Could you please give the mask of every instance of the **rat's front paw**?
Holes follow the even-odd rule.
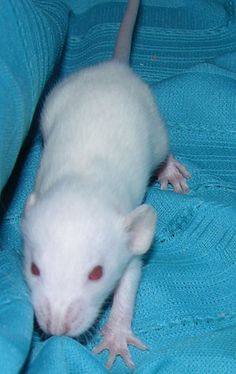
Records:
[[[165,164],[161,167],[159,171],[158,170],[157,178],[161,186],[162,191],[163,190],[167,190],[168,183],[172,185],[175,192],[180,193],[186,193],[189,191],[186,179],[191,178],[191,175],[184,166],[180,163],[171,155],[169,155],[167,160]]]
[[[103,339],[93,350],[94,353],[99,353],[106,349],[110,351],[109,357],[106,366],[110,370],[116,358],[119,354],[123,359],[128,367],[132,369],[135,367],[128,349],[128,344],[131,344],[142,350],[146,350],[147,348],[132,332],[130,329],[123,329],[120,326],[116,328],[112,327],[108,323],[103,329],[101,333]]]

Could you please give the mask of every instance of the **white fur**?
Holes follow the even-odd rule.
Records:
[[[90,183],[96,183],[96,189],[102,189],[101,193],[112,194],[112,200],[117,199],[118,206],[122,202],[126,210],[141,203],[150,173],[166,158],[168,151],[166,130],[161,120],[153,97],[147,85],[138,78],[129,67],[121,63],[111,61],[84,70],[71,76],[56,87],[47,99],[42,118],[42,129],[45,143],[43,155],[35,190],[36,194],[43,194],[58,180],[66,175],[78,175]]]
[[[166,131],[158,113],[154,100],[146,84],[137,78],[129,67],[121,63],[111,61],[86,69],[79,73],[73,75],[55,87],[46,102],[42,117],[42,130],[44,138],[44,149],[34,192],[28,201],[23,222],[23,228],[25,243],[25,270],[28,283],[32,291],[32,300],[39,324],[45,332],[56,334],[79,335],[88,329],[95,320],[104,301],[122,277],[133,256],[146,252],[149,248],[154,234],[155,216],[151,207],[144,206],[135,210],[142,202],[151,173],[166,158],[168,150]],[[103,265],[105,275],[98,281],[88,281],[88,275],[95,265]],[[40,270],[40,276],[31,275],[30,269],[32,261],[36,263]],[[136,285],[131,292],[135,297]]]

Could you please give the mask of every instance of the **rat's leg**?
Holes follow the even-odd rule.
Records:
[[[110,351],[109,359],[108,359],[106,367],[110,369],[115,361],[117,355],[120,355],[124,360],[126,364],[130,369],[135,367],[128,349],[128,344],[131,344],[143,350],[148,348],[132,333],[131,324],[136,294],[141,273],[141,260],[138,258],[134,258],[129,265],[119,283],[114,295],[111,313],[108,321],[102,331],[103,339],[99,345],[94,348],[94,352],[98,353],[106,349]]]
[[[157,178],[161,186],[162,191],[167,189],[168,182],[169,183],[173,186],[174,191],[178,193],[186,193],[189,191],[186,179],[191,178],[191,175],[183,165],[179,162],[170,154],[167,159],[164,165],[158,170],[157,174]]]

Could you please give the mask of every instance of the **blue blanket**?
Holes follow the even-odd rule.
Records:
[[[166,192],[161,191],[157,182],[148,188],[145,200],[156,208],[159,219],[154,244],[144,259],[143,273],[137,299],[133,324],[134,331],[149,347],[149,351],[143,352],[131,347],[137,373],[184,374],[236,374],[236,77],[236,0],[155,0],[144,0],[140,11],[132,52],[132,65],[137,74],[151,85],[168,128],[173,152],[192,172],[189,195],[184,196],[173,193],[171,188]],[[29,295],[22,272],[22,243],[19,224],[25,200],[32,188],[40,158],[42,143],[38,125],[41,101],[54,82],[76,70],[111,57],[115,39],[126,3],[118,1],[84,0],[1,0],[0,5],[0,185],[1,195],[0,258],[0,371],[5,374],[12,373],[104,373],[107,351],[95,357],[90,351],[99,339],[99,328],[106,319],[110,308],[105,310],[94,337],[79,341],[66,337],[53,337],[45,339],[35,325]],[[129,373],[122,360],[118,358],[111,373]]]

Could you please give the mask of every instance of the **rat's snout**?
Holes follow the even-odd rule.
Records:
[[[39,324],[42,329],[46,334],[53,335],[67,335],[72,336],[73,334],[74,327],[80,325],[80,309],[78,303],[74,302],[65,307],[65,303],[58,306],[57,307],[54,303],[53,307],[48,300],[44,300],[46,301],[36,309],[36,317]]]
[[[52,335],[67,335],[69,332],[71,328],[70,324],[68,322],[64,322],[63,319],[64,318],[55,318],[54,320],[52,319],[48,321],[47,328],[49,334]]]

